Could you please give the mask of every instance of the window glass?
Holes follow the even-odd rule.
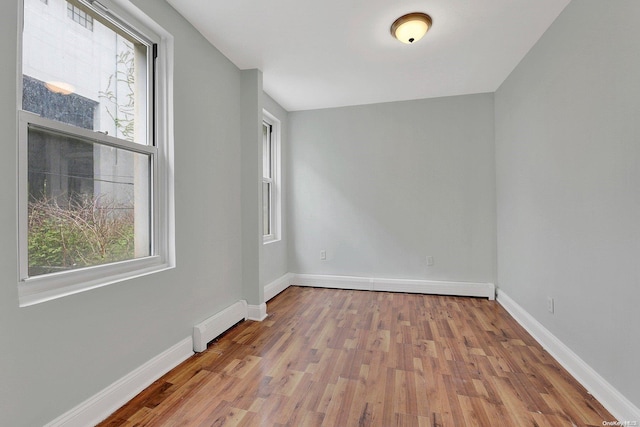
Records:
[[[271,127],[268,123],[263,123],[263,177],[270,178],[272,177],[272,148],[271,131]]]
[[[263,202],[263,235],[271,235],[271,184],[263,182],[262,188]]]
[[[30,126],[28,133],[28,275],[32,277],[44,274],[126,260],[150,255],[149,236],[149,202],[150,156],[90,142]]]
[[[47,8],[37,0],[25,0],[23,40],[23,94],[22,109],[46,118],[86,129],[98,131],[122,139],[148,145],[147,130],[149,120],[147,116],[148,92],[147,84],[148,46],[122,30],[81,4],[62,0],[50,0]]]

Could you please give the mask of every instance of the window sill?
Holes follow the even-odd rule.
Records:
[[[30,306],[116,283],[172,269],[174,265],[160,262],[160,257],[156,256],[101,266],[50,274],[45,276],[25,279],[20,282],[18,287],[19,307],[25,307]]]
[[[263,240],[263,244],[266,245],[278,242],[282,241],[281,240],[280,238],[271,237],[267,237],[265,236]]]

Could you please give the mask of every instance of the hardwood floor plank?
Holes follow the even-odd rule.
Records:
[[[395,415],[395,406],[394,397],[396,393],[395,388],[395,368],[388,367],[385,369],[386,373],[383,389],[384,389],[383,403],[382,424],[380,425],[389,426],[394,425]]]
[[[343,378],[339,378],[332,390],[332,393],[325,412],[325,415],[322,426],[338,426],[337,420],[340,415],[340,410],[347,391],[347,386],[348,380]]]
[[[483,299],[380,292],[290,287],[268,303],[269,318],[262,322],[242,322],[211,343],[206,351],[192,357],[154,383],[107,419],[99,426],[329,426],[427,426],[431,427],[486,426],[595,426],[614,418],[590,395],[495,302]]]

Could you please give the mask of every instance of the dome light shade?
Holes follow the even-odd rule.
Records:
[[[391,34],[400,41],[406,44],[412,44],[421,39],[426,33],[432,25],[432,20],[430,16],[424,13],[416,12],[404,15],[394,21],[391,27]]]

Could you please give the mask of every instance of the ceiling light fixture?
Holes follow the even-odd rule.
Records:
[[[402,16],[395,20],[390,29],[393,36],[400,41],[406,44],[412,44],[421,39],[432,26],[432,20],[430,16],[424,13],[414,12]]]

